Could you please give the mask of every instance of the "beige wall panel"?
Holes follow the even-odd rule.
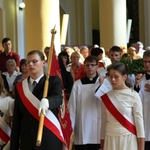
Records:
[[[55,24],[56,26],[56,28],[57,32],[55,36],[55,40],[54,40],[56,51],[60,51],[60,32],[59,13],[59,0],[54,0],[56,1],[50,0],[46,0],[38,1],[37,0],[35,4],[35,1],[27,0],[26,1],[26,7],[25,18],[26,36],[26,46],[27,52],[28,52],[34,49],[38,49],[43,50],[45,46],[50,46],[51,36],[50,30],[54,28]]]

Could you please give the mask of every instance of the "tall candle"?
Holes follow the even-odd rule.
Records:
[[[65,45],[66,41],[67,30],[68,26],[69,16],[68,14],[64,14],[63,16],[62,23],[61,33],[60,42],[61,45]]]

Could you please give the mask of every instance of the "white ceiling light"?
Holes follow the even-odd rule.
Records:
[[[25,7],[25,3],[23,2],[22,1],[19,5],[19,10],[23,10]]]

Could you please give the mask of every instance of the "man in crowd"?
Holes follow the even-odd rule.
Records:
[[[11,39],[6,37],[6,39],[5,37],[2,41],[2,46],[4,49],[5,50],[1,53],[0,54],[0,70],[1,72],[5,72],[7,71],[6,64],[7,60],[12,59],[14,59],[16,62],[16,70],[19,71],[20,57],[17,53],[12,51],[12,44]]]
[[[114,46],[110,48],[109,53],[109,57],[112,63],[113,63],[120,60],[121,58],[121,48],[118,46]]]

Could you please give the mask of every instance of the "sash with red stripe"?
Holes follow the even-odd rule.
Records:
[[[19,92],[18,92],[24,105],[29,112],[35,119],[39,121],[38,110],[39,102],[40,102],[30,91],[28,87],[27,79],[24,80],[24,81],[17,84],[17,88]],[[49,110],[48,111],[45,117],[44,122],[44,126],[46,127],[57,136],[57,138],[61,140],[64,144],[65,143],[63,135],[61,129],[60,124],[58,120],[53,113]],[[67,149],[65,148],[67,147],[63,148],[63,149]]]
[[[117,119],[119,123],[127,129],[127,130],[136,135],[136,129],[134,125],[121,114],[115,106],[110,99],[107,94],[103,94],[105,95],[101,96],[101,98],[108,111]]]
[[[4,120],[0,117],[0,137],[3,141],[3,142],[7,143],[10,139],[11,128],[10,128]]]

